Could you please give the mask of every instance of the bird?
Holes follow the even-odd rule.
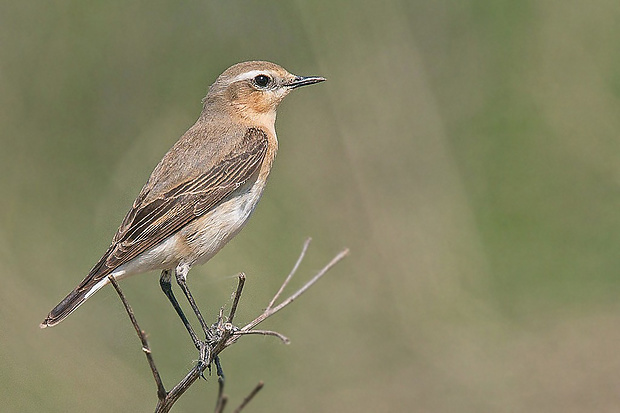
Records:
[[[243,228],[262,196],[278,147],[275,125],[277,107],[292,90],[325,81],[321,76],[299,76],[292,74],[277,64],[265,61],[248,61],[233,65],[224,71],[208,89],[200,116],[163,157],[157,165],[118,228],[108,249],[81,282],[51,311],[40,325],[41,328],[55,326],[66,318],[95,293],[110,282],[109,277],[119,280],[132,275],[161,269],[160,286],[178,314],[196,345],[198,339],[172,292],[172,279],[173,275],[197,317],[206,335],[208,328],[187,285],[187,275],[193,266],[206,263]]]

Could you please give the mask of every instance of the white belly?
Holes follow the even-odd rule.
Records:
[[[235,191],[228,199],[206,214],[187,225],[176,234],[171,236],[156,246],[144,252],[129,262],[117,268],[112,274],[117,278],[123,278],[133,274],[149,271],[175,268],[180,262],[191,265],[204,263],[214,256],[217,252],[241,230],[255,208],[262,194],[266,181],[251,182]]]
[[[262,194],[264,187],[264,182],[256,182],[241,188],[235,195],[205,215],[190,224],[179,233],[185,238],[187,243],[192,252],[188,261],[180,260],[191,264],[203,264],[211,258],[229,241],[241,230],[254,210]]]

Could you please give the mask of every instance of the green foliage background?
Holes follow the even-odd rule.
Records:
[[[246,320],[262,309],[291,267],[307,235],[315,239],[296,286],[346,245],[352,255],[289,309],[264,325],[290,336],[290,347],[268,337],[246,337],[222,356],[233,406],[262,378],[267,385],[247,411],[342,412],[612,412],[620,405],[620,277],[620,138],[620,3],[616,2],[466,0],[354,2],[322,1],[117,1],[35,0],[0,2],[0,398],[3,412],[70,412],[151,411],[155,403],[155,388],[138,342],[114,292],[106,287],[60,326],[41,331],[37,324],[96,262],[154,165],[199,114],[201,97],[218,74],[233,63],[254,58],[275,61],[296,74],[326,76],[329,82],[293,93],[281,106],[277,126],[281,147],[266,194],[246,229],[209,264],[192,270],[190,284],[205,313],[212,315],[229,302],[237,271],[249,274],[239,321]],[[168,387],[185,374],[197,356],[152,273],[130,278],[122,283],[151,344]],[[177,412],[211,411],[216,389],[214,377],[193,387],[177,406]]]

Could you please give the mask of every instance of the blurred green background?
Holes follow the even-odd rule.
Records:
[[[290,347],[270,337],[246,337],[222,355],[232,405],[236,405],[260,379],[267,383],[247,411],[342,412],[613,412],[620,407],[620,277],[620,136],[620,4],[616,1],[525,1],[491,0],[373,2],[115,1],[100,2],[27,0],[0,2],[0,398],[3,412],[71,412],[152,411],[156,400],[155,387],[136,336],[112,288],[103,289],[60,326],[41,331],[38,326],[51,307],[75,286],[102,254],[133,199],[162,155],[198,116],[207,87],[226,67],[243,60],[274,60],[296,74],[326,76],[329,82],[293,93],[280,107],[277,128],[281,147],[266,193],[246,229],[210,263],[192,270],[189,283],[204,312],[213,317],[221,305],[229,305],[239,270],[249,275],[238,321],[247,321],[264,307],[294,262],[306,236],[315,239],[293,288],[310,276],[345,245],[352,255],[291,307],[263,325],[291,337]],[[152,273],[131,278],[121,283],[148,337],[167,387],[175,383],[192,367],[196,352]],[[212,377],[194,386],[177,405],[176,412],[212,411],[217,385]]]

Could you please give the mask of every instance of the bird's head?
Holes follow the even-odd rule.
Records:
[[[264,61],[250,61],[236,64],[224,71],[211,86],[205,100],[205,111],[210,111],[217,108],[232,111],[234,115],[249,119],[262,119],[266,121],[275,121],[275,114],[278,105],[290,91],[296,88],[321,82],[326,79],[315,76],[305,77],[293,75],[277,64]]]

